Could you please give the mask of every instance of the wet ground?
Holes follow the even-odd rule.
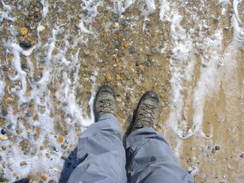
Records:
[[[32,0],[0,0],[0,7],[0,112],[0,182],[12,182],[28,176],[33,182],[58,182],[64,162],[76,145],[78,137],[94,120],[92,112],[92,103],[96,89],[102,84],[110,84],[116,92],[119,109],[118,117],[125,131],[140,97],[145,91],[154,90],[159,94],[163,110],[160,121],[155,127],[168,139],[181,163],[194,177],[197,183],[244,183],[244,99],[244,29],[244,0],[201,0],[197,1],[189,0],[145,0],[141,1],[131,0],[71,0],[67,1],[47,0],[36,1]],[[65,167],[72,169],[72,162]]]

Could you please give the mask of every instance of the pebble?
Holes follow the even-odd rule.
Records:
[[[45,181],[49,178],[45,175],[41,175],[41,179],[44,181]]]
[[[139,70],[144,71],[144,67],[145,68],[143,65],[139,65]]]
[[[30,144],[27,140],[22,140],[19,144],[20,149],[23,151],[24,151],[28,152],[30,148],[31,145]]]
[[[129,45],[130,46],[128,42],[124,42],[123,45],[123,47],[127,49],[128,47],[129,49]]]
[[[8,136],[0,136],[0,140],[3,141],[4,141],[8,140]]]
[[[6,134],[6,130],[4,129],[2,129],[1,132],[2,135],[5,135]]]
[[[40,33],[41,32],[45,30],[45,27],[43,25],[39,25],[37,29]]]
[[[111,81],[112,79],[112,77],[110,73],[108,73],[105,75],[105,79],[108,81]]]
[[[58,144],[59,143],[63,143],[65,139],[64,136],[58,136],[57,139]]]
[[[173,56],[173,52],[171,51],[169,51],[166,55],[166,56],[168,59],[172,57]]]
[[[6,122],[6,120],[4,118],[0,117],[0,126],[3,126]]]
[[[21,64],[21,68],[24,70],[28,69],[28,68],[27,64]]]
[[[47,153],[45,154],[47,158],[51,158],[50,154]]]
[[[134,47],[130,47],[129,50],[130,54],[132,54],[136,53],[136,48]]]
[[[10,96],[6,98],[6,101],[9,103],[13,103],[15,101],[13,97],[11,96]]]
[[[45,148],[45,146],[40,146],[40,150],[44,150]]]
[[[243,152],[240,156],[240,158],[244,159],[244,154]]]
[[[220,146],[218,145],[216,145],[215,148],[216,151],[220,150]]]
[[[116,80],[121,81],[122,79],[120,75],[118,73],[116,76]]]
[[[28,34],[28,29],[26,27],[22,27],[22,29],[21,27],[19,31],[22,36],[24,36]]]
[[[60,52],[58,51],[60,50],[54,49],[52,53],[52,55],[56,55]]]
[[[1,112],[3,116],[7,116],[8,115],[8,111],[3,108],[2,108]]]
[[[20,166],[26,166],[28,164],[24,161],[22,161],[21,163],[20,161]]]
[[[33,46],[32,45],[30,42],[25,41],[21,41],[19,44],[22,48],[27,49]]]

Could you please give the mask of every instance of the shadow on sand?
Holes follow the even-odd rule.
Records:
[[[65,160],[61,174],[58,182],[61,183],[67,183],[70,176],[72,172],[79,163],[76,155],[77,153],[77,148],[75,148],[69,155],[67,159]]]

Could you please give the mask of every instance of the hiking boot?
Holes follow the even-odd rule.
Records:
[[[146,92],[142,97],[140,100],[140,101],[135,112],[131,128],[131,131],[141,128],[148,127],[152,127],[152,129],[157,122],[159,120],[161,109],[159,101],[159,98],[155,92]]]
[[[95,101],[94,103],[94,107],[95,121],[97,121],[102,115],[107,113],[111,113],[115,115],[116,113],[116,108],[117,108],[115,100],[115,96],[113,91],[109,86],[105,85],[104,85],[100,87],[96,95]]]

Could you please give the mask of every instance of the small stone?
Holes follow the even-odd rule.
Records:
[[[7,127],[7,129],[12,129],[13,125],[14,124],[8,124]]]
[[[2,129],[1,132],[2,135],[5,135],[6,134],[6,130],[4,129]]]
[[[244,154],[243,152],[240,156],[240,158],[244,159]]]
[[[16,129],[16,132],[18,135],[22,133],[23,131],[20,129]]]
[[[118,64],[120,63],[120,60],[117,56],[115,59],[115,63]]]
[[[57,142],[62,143],[63,143],[65,139],[64,136],[58,136],[57,138]]]
[[[22,41],[19,43],[22,48],[27,49],[33,46],[32,45],[30,42],[28,42],[26,41]]]
[[[128,42],[124,42],[123,45],[123,47],[127,49],[128,47],[129,49],[129,45],[130,46]]]
[[[9,103],[13,103],[15,101],[13,97],[11,96],[10,96],[6,98],[6,101]]]
[[[27,64],[21,64],[21,68],[24,70],[28,69],[28,68]]]
[[[171,51],[169,51],[166,55],[166,56],[168,59],[172,57],[173,56],[173,52]]]
[[[41,175],[41,179],[44,181],[45,181],[49,178],[45,175]]]
[[[116,76],[116,80],[121,81],[122,79],[120,75],[118,73]]]
[[[26,140],[22,140],[19,144],[20,149],[23,151],[28,152],[30,150],[30,146],[31,146],[29,142]]]
[[[56,49],[55,49],[52,51],[52,55],[56,55],[60,52]]]
[[[136,48],[134,47],[130,47],[129,50],[130,54],[132,54],[136,53]]]
[[[75,130],[76,135],[79,136],[80,136],[81,132],[81,131],[82,130],[79,129]]]
[[[41,80],[42,76],[41,72],[40,74],[33,75],[35,76],[33,78],[35,82],[37,82]]]
[[[139,70],[144,71],[144,67],[145,68],[143,65],[139,65],[139,68],[138,66]]]
[[[21,163],[20,161],[20,166],[26,166],[28,164],[24,161],[22,161]]]
[[[110,73],[108,73],[105,75],[105,79],[108,81],[111,81],[112,79],[112,77]]]
[[[216,151],[220,150],[220,146],[218,145],[216,145],[215,148]]]
[[[3,108],[2,107],[2,111],[1,112],[3,116],[7,116],[8,115],[8,111]]]
[[[45,148],[45,146],[40,146],[40,150],[44,150]]]
[[[50,154],[47,153],[45,154],[47,158],[51,158]]]
[[[22,27],[22,29],[21,27],[19,31],[22,36],[24,36],[28,34],[28,29],[26,27]]]
[[[37,29],[40,33],[41,32],[45,30],[45,27],[43,25],[39,25]]]
[[[14,57],[13,55],[7,55],[6,58],[8,61],[12,61]]]
[[[8,136],[0,136],[0,140],[3,141],[4,141],[8,140]]]
[[[118,40],[112,40],[112,44],[115,48],[119,49],[121,46],[121,42]]]

